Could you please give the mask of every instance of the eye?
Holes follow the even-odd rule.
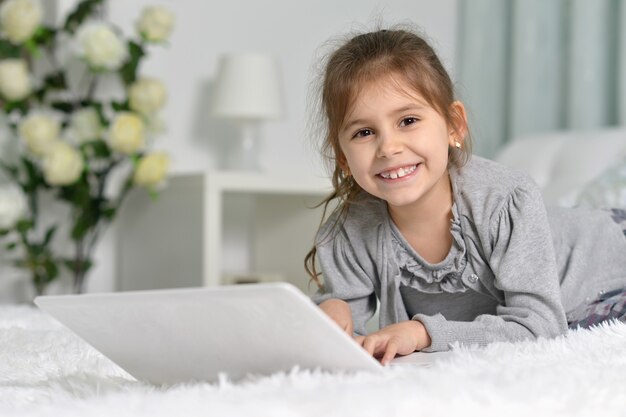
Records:
[[[403,127],[413,124],[419,121],[419,119],[415,117],[404,117],[400,123],[400,126]]]
[[[374,132],[370,129],[369,129],[365,128],[367,129],[362,129],[357,131],[353,136],[353,138],[361,138],[372,135]]]

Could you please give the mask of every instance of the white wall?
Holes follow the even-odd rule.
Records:
[[[234,134],[232,127],[211,119],[208,114],[211,91],[220,54],[227,52],[266,52],[276,56],[282,67],[287,115],[283,120],[265,124],[263,129],[264,145],[260,159],[263,170],[291,175],[325,175],[318,156],[312,149],[306,135],[306,101],[314,56],[319,46],[330,38],[353,29],[373,29],[378,21],[384,25],[412,21],[427,33],[444,62],[453,74],[456,38],[457,0],[404,0],[386,1],[364,0],[320,0],[303,2],[291,0],[257,1],[253,0],[205,1],[179,0],[135,0],[131,1],[111,0],[108,9],[109,17],[127,33],[131,33],[135,21],[144,5],[159,4],[167,7],[176,14],[176,28],[167,47],[152,47],[142,69],[141,74],[162,78],[169,90],[169,101],[162,115],[168,127],[157,146],[171,153],[174,173],[196,172],[206,168],[219,168],[224,145]],[[123,239],[123,230],[116,226],[104,237],[96,254],[96,265],[90,276],[87,287],[88,291],[107,291],[116,289],[115,246],[117,239]],[[57,0],[61,11],[70,9],[76,0]]]
[[[305,104],[312,60],[316,48],[327,39],[358,25],[369,24],[380,17],[386,24],[410,19],[422,27],[433,38],[446,62],[451,62],[454,54],[457,5],[455,0],[432,1],[418,0],[377,1],[371,0],[320,0],[312,1],[274,0],[270,1],[234,0],[220,2],[183,0],[175,1],[135,1],[111,1],[109,12],[112,20],[128,30],[144,5],[158,3],[170,8],[176,15],[176,28],[168,48],[152,48],[152,54],[145,62],[143,72],[163,79],[171,92],[169,103],[163,114],[169,127],[161,145],[173,155],[173,169],[177,172],[190,172],[207,166],[219,167],[220,143],[227,136],[232,136],[233,130],[207,117],[211,88],[220,54],[227,52],[258,51],[275,55],[282,66],[287,114],[285,120],[268,123],[263,131],[265,148],[261,156],[261,166],[268,171],[313,174],[321,173],[320,166],[312,161],[317,160],[305,143]]]

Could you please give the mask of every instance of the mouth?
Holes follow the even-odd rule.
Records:
[[[419,164],[415,164],[413,165],[409,165],[382,172],[376,175],[380,177],[387,180],[392,179],[397,179],[405,177],[415,172]]]

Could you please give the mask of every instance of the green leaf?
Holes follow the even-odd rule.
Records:
[[[101,140],[95,140],[86,143],[81,146],[83,152],[90,156],[98,158],[110,158],[112,154],[110,149],[108,145],[105,141]]]
[[[67,85],[65,75],[62,70],[51,74],[49,74],[45,77],[44,82],[46,88],[51,89],[58,89],[62,90],[67,89]]]
[[[10,178],[17,182],[19,178],[19,172],[17,168],[17,167],[12,166],[2,161],[0,161],[0,166]]]
[[[136,81],[137,77],[137,72],[140,61],[143,56],[145,56],[145,51],[141,45],[133,41],[128,41],[129,60],[120,68],[119,72],[123,81],[127,86],[131,84]]]
[[[79,210],[91,203],[90,186],[84,174],[83,174],[77,182],[73,184],[59,188],[58,195],[59,198],[69,202]]]
[[[75,220],[74,226],[71,232],[71,239],[77,241],[83,239],[97,224],[100,218],[100,214],[98,210],[89,209],[85,208],[79,216]]]
[[[90,105],[95,108],[101,122],[103,126],[108,127],[109,123],[105,115],[104,107],[102,103],[98,102],[91,102]]]
[[[93,262],[89,259],[85,259],[80,262],[72,258],[66,258],[62,260],[62,264],[71,271],[74,272],[80,268],[83,272],[87,272],[93,266]]]
[[[17,243],[15,242],[11,242],[7,244],[6,243],[5,249],[6,247],[6,250],[10,251],[14,250],[17,246]]]
[[[159,193],[155,189],[151,188],[147,191],[149,191],[149,195],[152,200],[154,201],[158,201],[159,197]]]
[[[134,168],[136,169],[138,164],[141,159],[143,155],[140,153],[136,153],[131,156],[130,157],[132,163]]]
[[[74,107],[72,103],[68,102],[57,101],[50,104],[51,107],[64,113],[69,114],[73,111]]]
[[[38,58],[41,56],[41,52],[37,44],[32,38],[30,39],[24,43],[24,47],[28,50],[33,57]]]
[[[114,218],[117,212],[117,211],[115,208],[111,207],[104,209],[102,213],[103,217],[108,221],[112,221]]]
[[[14,111],[17,111],[23,114],[27,113],[29,109],[28,103],[26,98],[19,101],[10,101],[5,103],[4,108],[4,113],[9,114]]]
[[[36,45],[43,46],[47,46],[53,43],[57,32],[56,29],[48,27],[40,26],[35,32],[31,39]]]
[[[33,94],[39,102],[43,102],[46,97],[46,94],[51,90],[67,90],[67,84],[65,78],[65,74],[61,71],[56,72],[46,76],[43,83],[40,88],[36,90]],[[68,113],[66,106],[63,106],[58,109],[64,112]]]
[[[72,229],[71,234],[70,236],[72,240],[77,241],[82,239],[86,236],[88,231],[89,231],[89,226],[87,220],[86,222],[84,218],[78,218],[76,221],[75,225]]]
[[[24,234],[30,230],[33,226],[33,222],[30,220],[22,219],[21,221],[20,219],[16,225],[16,229],[22,234]]]
[[[42,243],[45,247],[46,246],[49,244],[53,237],[57,229],[57,226],[55,225],[49,228],[46,233],[44,239]]]
[[[21,259],[18,259],[13,261],[13,266],[17,267],[18,268],[25,268],[27,267],[27,263],[25,260]]]
[[[43,177],[38,167],[31,161],[27,157],[22,157],[21,160],[26,172],[27,176],[27,180],[24,186],[24,190],[29,194],[35,192],[39,186],[44,186],[45,184]]]
[[[46,95],[47,90],[46,90],[45,86],[42,86],[42,87],[34,91],[32,94],[36,99],[38,101],[42,104],[44,100]]]
[[[78,211],[74,220],[74,224],[71,233],[71,238],[76,241],[83,239],[88,233],[96,227],[101,218],[101,215],[103,199],[90,196],[90,185],[86,179],[82,179],[72,187],[71,203]]]
[[[46,274],[45,279],[44,277],[44,282],[48,283],[53,281],[58,275],[58,267],[54,261],[51,260],[53,259],[48,258],[43,264],[42,266],[44,267]]]
[[[70,33],[74,33],[79,26],[89,17],[95,12],[97,7],[104,1],[102,0],[82,0],[76,7],[67,17],[63,27],[66,31]]]
[[[0,39],[0,59],[15,58],[21,58],[21,48],[17,45],[15,45],[6,39]]]
[[[125,111],[129,111],[130,109],[128,99],[127,101],[121,102],[111,102],[111,105],[114,111],[119,112]]]

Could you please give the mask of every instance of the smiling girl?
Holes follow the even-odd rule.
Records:
[[[337,201],[336,208],[319,229],[315,246],[306,257],[307,271],[320,288],[313,300],[371,354],[386,364],[397,354],[447,350],[452,342],[483,345],[495,341],[512,341],[563,334],[569,326],[589,325],[610,317],[626,318],[626,238],[618,222],[623,212],[574,209],[547,212],[537,186],[528,176],[471,154],[465,106],[454,97],[452,82],[432,48],[421,37],[411,31],[399,29],[359,34],[346,42],[328,57],[321,88],[321,111],[326,125],[322,148],[332,168],[333,193],[325,200],[326,206]],[[366,335],[365,324],[375,311],[380,302],[380,330]]]

